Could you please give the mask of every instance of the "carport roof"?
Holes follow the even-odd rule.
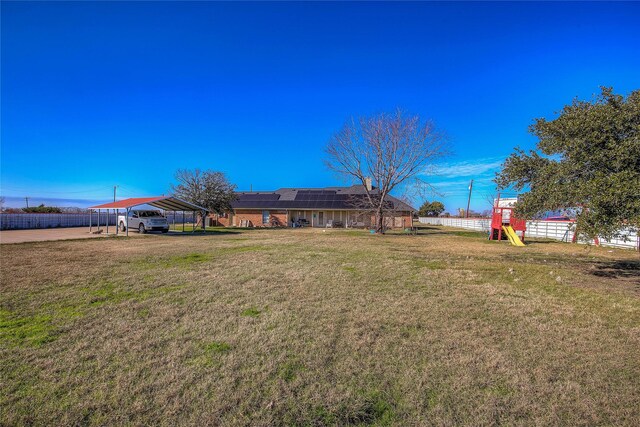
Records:
[[[154,207],[170,211],[206,211],[206,209],[202,207],[171,196],[162,196],[160,197],[129,198],[110,203],[103,204],[90,207],[89,209],[124,209],[146,204],[150,205]]]

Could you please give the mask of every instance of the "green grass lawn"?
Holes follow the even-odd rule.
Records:
[[[416,236],[397,234],[374,236],[365,231],[300,229],[268,230],[224,230],[208,233],[1,245],[0,306],[0,425],[178,425],[639,425],[640,416],[640,259],[636,252],[539,241],[522,248],[485,240],[485,236],[428,226]]]

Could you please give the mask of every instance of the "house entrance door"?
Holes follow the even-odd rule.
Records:
[[[326,225],[324,221],[324,212],[318,212],[318,225],[321,227],[325,227]]]

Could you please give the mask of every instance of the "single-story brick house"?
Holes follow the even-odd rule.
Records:
[[[228,226],[280,227],[300,225],[315,227],[369,227],[375,223],[375,217],[369,212],[362,209],[362,201],[366,194],[365,188],[360,184],[348,187],[306,188],[282,188],[274,191],[244,192],[237,193],[238,199],[232,203],[233,212],[223,215],[210,215],[210,223]],[[386,196],[387,206],[385,220],[387,228],[403,228],[412,226],[412,215],[417,210],[395,197]]]

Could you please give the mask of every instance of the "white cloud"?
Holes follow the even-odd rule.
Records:
[[[465,187],[469,185],[470,180],[447,180],[436,182],[429,183],[433,186],[436,187],[450,187],[461,186]]]
[[[488,166],[497,162],[484,162],[482,167],[479,166],[474,169],[475,173],[471,175],[452,174],[448,174],[444,176],[439,174],[430,175],[426,180],[432,185],[436,192],[445,197],[466,197],[468,194],[470,181],[473,179],[473,193],[476,195],[493,194],[495,191],[495,186],[493,173],[498,166]],[[471,169],[471,165],[468,167],[462,167],[463,173],[468,174]],[[453,165],[447,165],[447,168],[455,169]]]
[[[427,172],[426,175],[434,177],[450,178],[461,177],[475,177],[495,172],[504,163],[504,158],[484,158],[470,161],[463,161],[448,163],[444,163]]]

